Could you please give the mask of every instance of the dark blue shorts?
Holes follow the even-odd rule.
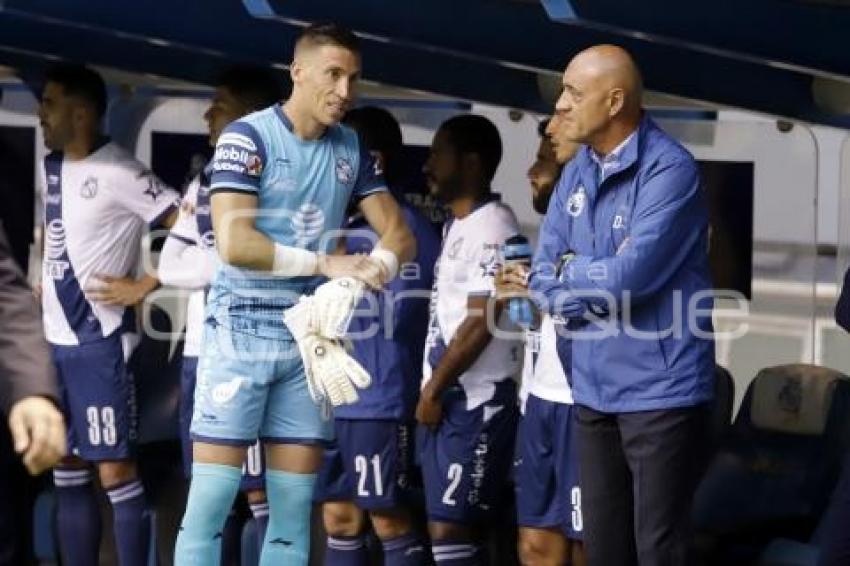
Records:
[[[190,430],[194,405],[194,394],[197,377],[198,358],[193,356],[184,356],[182,360],[181,377],[181,392],[179,416],[180,437],[183,454],[183,462],[184,472],[187,478],[191,476],[192,456],[192,442]],[[265,480],[264,475],[265,468],[264,453],[259,440],[248,448],[240,487],[241,491],[252,491],[264,489]]]
[[[133,378],[126,366],[124,349],[120,332],[116,332],[109,337],[85,344],[72,346],[52,345],[52,356],[56,367],[62,405],[68,426],[68,451],[88,461],[125,460],[133,457],[137,434],[137,416]]]
[[[518,525],[522,527],[545,528],[559,528],[568,539],[582,540],[582,518],[577,439],[573,405],[544,400],[529,394],[524,415],[520,423],[514,465]]]
[[[509,483],[518,415],[516,400],[516,384],[512,381],[499,383],[493,399],[471,410],[466,408],[466,395],[459,386],[451,389],[443,395],[443,419],[439,427],[434,430],[420,426],[418,430],[419,456],[422,471],[428,519],[432,521],[467,524],[485,521],[499,508],[500,497]]]
[[[369,420],[335,419],[336,440],[333,446],[326,449],[323,463],[318,476],[314,500],[321,502],[334,501],[352,501],[362,509],[369,510],[388,509],[407,504],[412,479],[413,459],[413,424],[391,420]]]

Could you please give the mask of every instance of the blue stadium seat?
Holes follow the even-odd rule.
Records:
[[[714,556],[705,563],[726,564],[757,559],[770,540],[780,537],[800,541],[808,541],[823,512],[838,476],[842,459],[850,440],[850,380],[838,371],[810,365],[794,364],[769,368],[760,371],[747,390],[740,412],[709,466],[695,496],[693,520],[701,539],[712,541],[707,547]]]

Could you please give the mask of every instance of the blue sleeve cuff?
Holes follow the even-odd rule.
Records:
[[[389,191],[385,184],[378,184],[370,189],[352,194],[352,199],[356,204],[363,200],[369,196]]]
[[[359,159],[357,175],[352,193],[352,197],[358,200],[362,200],[366,196],[378,190],[386,190],[386,182],[382,172],[375,159],[358,137],[359,153]]]
[[[168,237],[172,238],[185,244],[189,246],[194,246],[198,244],[194,239],[190,238],[177,234],[173,230],[169,232]]]
[[[221,182],[212,184],[209,191],[210,195],[219,192],[235,192],[253,194],[258,194],[258,189],[251,185],[238,182],[223,181]]]

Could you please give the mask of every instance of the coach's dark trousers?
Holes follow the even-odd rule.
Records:
[[[840,566],[850,564],[850,522],[850,454],[844,458],[842,472],[839,481],[832,495],[825,517],[823,531],[820,557],[818,562],[819,566]]]
[[[577,411],[585,549],[588,566],[689,566],[690,526],[689,519],[693,492],[704,465],[707,447],[708,407],[702,405],[697,407],[656,411],[613,414],[600,413],[580,405]]]

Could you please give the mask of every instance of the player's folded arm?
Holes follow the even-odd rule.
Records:
[[[615,256],[600,258],[578,255],[563,269],[561,277],[564,287],[586,300],[607,304],[611,301],[618,305],[627,292],[633,304],[648,300],[669,282],[704,234],[706,219],[702,209],[702,198],[697,167],[692,162],[679,160],[662,166],[642,184],[636,205],[628,239]],[[598,293],[599,298],[592,297]]]

